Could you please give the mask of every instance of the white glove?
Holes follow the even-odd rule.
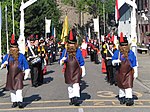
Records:
[[[25,72],[24,80],[26,80],[28,77],[30,73],[30,69],[26,69]]]
[[[64,57],[60,60],[60,63],[61,67],[64,63],[64,61],[68,58]]]
[[[64,57],[60,60],[64,60],[63,61],[67,59],[67,57]]]
[[[44,66],[48,65],[47,64],[46,59],[44,59]]]
[[[138,73],[137,66],[135,66],[134,68],[133,66],[134,72],[134,78],[135,80],[138,76]]]
[[[82,72],[82,76],[83,78],[86,74],[85,70],[85,66],[81,66]]]
[[[5,65],[6,66],[8,63],[8,61],[6,61],[1,65],[0,69],[3,69]]]
[[[119,59],[115,60],[114,61],[113,59],[112,64],[114,67],[115,65],[120,63],[122,61]]]

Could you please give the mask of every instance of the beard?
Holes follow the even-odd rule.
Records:
[[[130,46],[124,46],[126,47],[119,46],[119,49],[121,53],[122,53],[125,58],[128,58],[128,53],[130,49]]]
[[[70,57],[71,56],[76,56],[76,52],[77,48],[74,44],[74,46],[70,46],[69,43],[67,47],[67,51]]]
[[[12,49],[10,47],[10,54],[14,59],[16,62],[18,60],[19,54],[19,49],[18,48]]]

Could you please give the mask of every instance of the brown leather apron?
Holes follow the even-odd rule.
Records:
[[[23,79],[24,75],[23,71],[18,68],[18,61],[9,61],[8,71],[7,76],[6,89],[9,90],[14,90],[23,89]]]
[[[133,82],[134,76],[133,78],[134,71],[132,67],[131,68],[130,63],[128,59],[124,60],[126,61],[121,61],[119,69],[117,72],[116,76],[117,80],[117,83],[118,87],[123,89],[132,88],[133,86]]]
[[[67,60],[65,72],[64,71],[65,82],[66,84],[70,84],[79,83],[81,78],[81,71],[82,73],[81,68],[76,58],[77,57],[71,56],[69,56]]]

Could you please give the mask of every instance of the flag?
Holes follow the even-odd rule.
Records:
[[[64,21],[63,26],[61,37],[62,42],[65,42],[65,37],[68,36],[68,17],[66,16]]]
[[[116,0],[115,9],[115,18],[116,22],[119,21],[120,18],[124,15],[127,10],[129,10],[130,6],[126,3],[126,0]]]
[[[94,32],[99,32],[99,20],[100,19],[96,18],[94,20],[93,18],[94,26]]]
[[[55,31],[56,33],[54,25],[52,23],[51,34],[51,38],[55,38],[56,36],[56,34]]]
[[[52,23],[52,28],[51,35],[54,39],[54,27]]]
[[[50,33],[51,20],[52,19],[45,19],[45,29],[46,33]]]
[[[89,38],[87,34],[85,39],[87,43],[89,40]]]

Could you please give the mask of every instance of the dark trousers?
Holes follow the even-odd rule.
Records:
[[[116,66],[113,66],[113,73],[114,79],[114,83],[117,84],[116,74],[117,70]]]
[[[94,52],[91,52],[90,55],[90,60],[93,61],[94,61]]]
[[[112,65],[108,65],[110,66],[107,66],[107,77],[109,77],[109,82],[112,84],[116,83],[115,82],[115,75],[113,69],[114,71],[114,67]]]
[[[41,66],[42,67],[41,63],[36,63],[35,65],[31,65],[30,67],[31,71],[31,81],[33,86],[36,85],[41,84],[39,83],[43,82],[43,75],[41,74],[42,72],[41,68],[42,70]]]
[[[95,64],[99,64],[98,55],[96,51],[94,53],[94,60]]]

